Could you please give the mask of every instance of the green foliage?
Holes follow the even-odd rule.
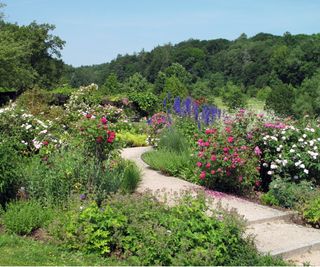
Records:
[[[117,133],[117,137],[116,138],[121,142],[119,143],[123,142],[127,147],[134,147],[145,146],[147,145],[146,140],[147,142],[147,135],[145,134],[136,134],[128,132],[119,132],[121,133]]]
[[[137,108],[141,116],[148,116],[152,115],[155,111],[157,111],[159,104],[159,99],[156,95],[149,91],[144,91],[146,92],[133,92],[129,94],[129,98]]]
[[[18,90],[23,90],[36,84],[45,88],[49,88],[58,83],[63,71],[63,62],[57,58],[61,56],[59,50],[63,49],[64,43],[59,37],[50,34],[50,31],[54,30],[55,26],[47,24],[37,24],[34,22],[27,26],[20,26],[19,25],[1,21],[0,24],[0,70],[0,87],[14,88]]]
[[[179,96],[183,98],[187,96],[188,94],[188,90],[185,84],[184,84],[175,76],[173,76],[166,79],[162,94],[161,95],[162,100],[165,96],[166,97],[169,93],[172,98]]]
[[[20,154],[18,149],[23,145],[20,144],[14,139],[4,135],[0,134],[1,139],[0,144],[0,206],[5,204],[9,200],[15,197],[18,189],[22,182],[22,158]]]
[[[265,101],[267,98],[268,100],[268,98],[272,92],[272,89],[271,88],[267,86],[268,87],[265,87],[259,90],[258,91],[256,95],[257,99],[262,100],[260,101]]]
[[[296,208],[300,206],[306,202],[314,195],[315,191],[313,184],[311,182],[303,181],[297,183],[279,178],[277,178],[270,183],[268,193],[264,194],[261,199],[265,204],[272,205],[280,206],[288,208]]]
[[[133,193],[137,187],[137,186],[141,179],[141,174],[139,169],[134,162],[129,161],[125,161],[125,166],[123,170],[123,177],[121,183],[121,190],[124,192],[129,193]]]
[[[145,93],[149,91],[152,91],[152,86],[140,73],[136,73],[130,77],[129,78],[123,85],[123,91],[129,93],[138,92],[143,93],[143,92]]]
[[[319,194],[316,198],[312,199],[304,206],[303,211],[303,217],[309,222],[316,225],[320,225],[320,198]]]
[[[188,179],[189,178],[191,179],[191,177],[185,177],[187,176],[183,174],[190,174],[190,166],[194,165],[190,153],[179,153],[171,151],[164,149],[160,149],[143,154],[143,160],[152,168],[160,171],[168,175],[181,176]]]
[[[6,232],[11,233],[22,235],[29,234],[33,231],[41,227],[43,227],[47,224],[53,219],[54,215],[53,211],[49,207],[44,208],[40,203],[34,200],[27,201],[11,202],[6,206],[6,211],[2,217],[2,222],[5,227]]]
[[[224,102],[228,107],[230,109],[234,109],[247,106],[246,105],[246,97],[244,93],[242,92],[241,88],[235,85],[231,82],[228,82],[225,87],[224,90],[223,95],[222,97]]]
[[[170,127],[170,128],[165,129],[161,134],[158,146],[159,149],[163,149],[174,152],[183,154],[184,153],[188,153],[189,151],[189,146],[187,141],[178,129],[179,128],[174,127]]]
[[[266,107],[271,109],[275,111],[277,114],[282,115],[290,115],[293,113],[292,108],[293,103],[295,98],[295,89],[290,85],[283,84],[282,82],[276,82],[272,87],[272,92],[271,92],[266,100]],[[284,100],[286,104],[284,106]]]
[[[106,95],[115,94],[119,93],[120,89],[120,83],[118,81],[117,75],[113,73],[112,73],[106,78],[105,82],[102,87],[102,90]]]
[[[221,210],[211,210],[212,217],[205,215],[208,208],[204,197],[199,196],[195,198],[187,196],[177,205],[171,208],[163,204],[154,201],[151,195],[142,196],[132,195],[116,195],[107,200],[107,204],[103,205],[101,209],[95,204],[91,204],[79,213],[74,215],[68,227],[68,238],[70,247],[89,252],[95,251],[106,256],[118,255],[131,265],[264,265],[281,265],[286,264],[279,259],[274,259],[269,256],[261,256],[255,249],[250,239],[243,237],[244,225],[235,215]]]
[[[72,218],[67,227],[68,247],[74,249],[81,250],[88,253],[99,253],[103,255],[106,255],[111,252],[111,247],[114,246],[113,234],[117,231],[121,231],[127,221],[125,216],[120,214],[115,210],[108,206],[101,209],[94,202],[79,214],[77,214]]]
[[[100,255],[90,254],[90,255],[78,252],[73,252],[67,251],[63,246],[55,244],[49,244],[33,240],[30,238],[20,237],[15,235],[1,234],[0,237],[0,247],[1,251],[5,251],[0,258],[0,265],[5,266],[20,266],[24,265],[33,266],[53,266],[57,265],[74,266],[80,266],[97,265],[102,266],[127,264],[123,261],[114,259],[105,259],[98,256]]]

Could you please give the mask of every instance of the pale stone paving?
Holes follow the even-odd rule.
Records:
[[[160,201],[164,199],[168,201],[169,205],[173,205],[177,195],[186,191],[195,192],[200,190],[204,191],[208,197],[213,199],[213,206],[221,202],[222,207],[229,209],[236,209],[238,214],[244,217],[248,224],[246,234],[255,236],[255,242],[259,251],[276,255],[281,255],[287,259],[294,260],[296,264],[302,265],[305,261],[316,266],[320,266],[320,230],[306,227],[295,224],[290,221],[293,214],[292,212],[286,212],[261,205],[236,197],[227,194],[206,190],[202,187],[175,177],[166,176],[157,171],[150,169],[146,163],[141,158],[142,154],[152,149],[151,147],[137,147],[135,148],[127,148],[122,151],[122,157],[134,161],[142,171],[142,180],[139,185],[137,191],[140,192],[150,191],[156,193],[157,197]]]

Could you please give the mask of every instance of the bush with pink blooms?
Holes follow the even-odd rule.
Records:
[[[221,128],[207,129],[203,138],[198,139],[198,160],[196,164],[199,169],[199,173],[200,183],[209,188],[231,192],[241,193],[250,191],[255,187],[260,185],[259,171],[260,165],[260,155],[252,146],[248,146],[246,140],[236,135],[233,131],[231,127],[223,127]]]

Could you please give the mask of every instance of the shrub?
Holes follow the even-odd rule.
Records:
[[[190,153],[189,148],[189,146],[187,141],[177,127],[171,127],[166,129],[161,133],[161,134],[158,146],[159,149],[166,149],[166,150],[178,153]]]
[[[245,107],[246,103],[246,97],[244,93],[242,92],[241,88],[235,85],[230,82],[228,82],[223,93],[223,94],[222,98],[224,102],[228,107],[230,109],[235,109],[241,107]]]
[[[134,92],[129,94],[129,98],[137,108],[141,116],[147,116],[153,114],[158,108],[158,104],[159,100],[157,96],[151,92]]]
[[[312,199],[304,206],[303,211],[303,217],[309,222],[316,225],[320,225],[320,196],[315,197],[317,198]]]
[[[146,146],[147,144],[147,135],[145,134],[135,134],[128,132],[119,132],[121,133],[117,133],[117,138],[119,141],[124,143],[126,147],[135,147]]]
[[[284,207],[289,208],[293,208],[303,204],[307,201],[314,195],[315,191],[313,184],[311,182],[303,181],[299,182],[301,183],[296,183],[289,180],[285,180],[280,178],[277,178],[271,182],[269,186],[270,190],[262,196],[262,201],[266,204],[271,205],[275,205]]]
[[[21,235],[30,234],[32,231],[45,226],[54,216],[52,210],[48,208],[43,208],[40,203],[34,200],[29,200],[31,201],[26,201],[12,202],[7,205],[6,210],[2,217],[2,221],[6,231],[10,233],[13,233]]]
[[[267,256],[261,256],[254,247],[251,239],[243,237],[244,223],[234,215],[221,210],[211,210],[211,218],[206,215],[208,207],[204,198],[199,196],[195,198],[187,196],[176,206],[171,208],[165,205],[154,201],[153,196],[149,195],[142,196],[132,195],[116,195],[109,198],[106,204],[100,208],[95,204],[91,204],[73,216],[68,226],[67,234],[69,247],[88,252],[96,252],[108,257],[117,256],[125,260],[131,265],[258,265],[262,264],[271,265],[285,265],[283,261]]]
[[[0,135],[1,139],[0,144],[0,205],[4,205],[10,199],[15,197],[18,189],[22,182],[22,172],[21,163],[22,159],[17,150],[23,145],[18,143],[14,139],[10,139],[1,134]]]
[[[142,158],[150,167],[154,169],[159,170],[165,174],[175,176],[182,176],[187,179],[183,174],[186,173],[191,173],[185,170],[190,170],[190,166],[192,166],[192,159],[190,154],[180,153],[175,152],[164,149],[159,150],[151,151],[143,154]]]
[[[125,165],[124,169],[123,174],[121,185],[121,189],[125,192],[130,193],[134,192],[134,191],[136,188],[141,179],[141,175],[140,171],[134,162],[128,161],[124,161]]]

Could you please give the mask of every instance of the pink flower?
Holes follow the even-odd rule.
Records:
[[[200,175],[200,179],[204,179],[206,176],[206,175],[205,171],[202,171]]]
[[[198,154],[199,159],[200,158],[203,157],[204,154],[201,150]]]
[[[196,164],[199,168],[200,166],[201,168],[202,164],[201,162],[197,162]]]
[[[214,155],[212,155],[211,158],[212,161],[216,161],[217,157]]]
[[[207,140],[204,144],[204,146],[209,147],[210,144]]]
[[[98,136],[96,139],[97,144],[98,143],[101,143],[102,141],[102,136]]]
[[[262,153],[259,147],[257,145],[254,149],[255,154],[259,156],[262,154]]]
[[[258,187],[261,185],[261,181],[257,180],[255,183],[255,186]]]
[[[210,162],[209,164],[208,162],[205,166],[206,168],[210,168],[211,166]]]
[[[213,175],[217,172],[215,170],[211,170],[211,174]]]
[[[228,161],[228,158],[226,157],[225,156],[223,160],[225,161]]]
[[[102,117],[101,120],[100,120],[102,124],[107,124],[107,119],[104,117]]]
[[[247,137],[248,139],[252,139],[253,137],[252,133],[247,133]]]
[[[234,137],[230,136],[229,136],[227,140],[228,140],[229,143],[232,143],[234,141]]]
[[[227,153],[229,152],[229,148],[225,147],[224,146],[223,150],[226,154]]]
[[[225,131],[228,133],[231,133],[231,127],[225,127]]]
[[[243,177],[241,176],[240,177],[239,175],[238,180],[240,183],[243,181]]]
[[[90,119],[92,116],[92,114],[87,113],[86,116],[86,118]]]

